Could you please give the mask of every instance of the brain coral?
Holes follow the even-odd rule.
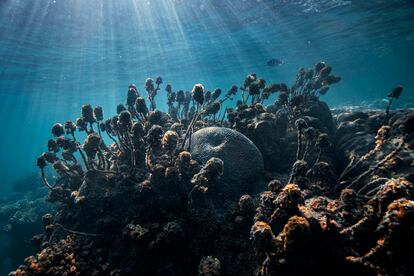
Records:
[[[208,127],[195,132],[191,137],[191,153],[194,159],[203,164],[207,162],[210,158],[215,157],[220,158],[224,163],[224,173],[222,178],[225,182],[237,184],[240,186],[244,186],[248,185],[264,171],[263,158],[261,153],[251,140],[239,132],[228,128],[220,127]]]

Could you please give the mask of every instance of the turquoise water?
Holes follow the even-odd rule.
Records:
[[[10,184],[16,179],[35,170],[35,157],[46,149],[46,142],[50,137],[50,128],[53,123],[77,118],[81,104],[88,103],[103,106],[107,115],[114,113],[116,104],[124,101],[128,84],[136,83],[142,92],[145,77],[161,75],[166,83],[171,83],[174,89],[190,89],[194,83],[202,82],[209,90],[219,86],[226,90],[233,84],[241,84],[246,74],[253,71],[269,81],[282,81],[291,83],[299,66],[307,67],[322,59],[333,65],[334,73],[342,76],[343,80],[330,91],[325,100],[334,105],[357,104],[362,101],[383,98],[394,85],[401,84],[405,87],[403,101],[414,89],[412,70],[414,63],[414,2],[406,0],[334,1],[288,0],[150,0],[86,0],[0,0],[0,124],[2,128],[0,139],[0,195],[5,196],[11,192]],[[281,66],[269,67],[265,64],[271,57],[285,61]],[[165,101],[165,95],[159,95],[158,104]]]

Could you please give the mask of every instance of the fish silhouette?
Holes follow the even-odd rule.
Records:
[[[279,59],[273,58],[275,59],[269,59],[271,60],[267,61],[267,66],[274,67],[279,66],[285,63],[283,62],[285,61],[283,61]]]

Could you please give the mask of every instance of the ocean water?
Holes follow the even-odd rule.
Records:
[[[190,90],[195,83],[203,83],[207,89],[221,88],[226,90],[233,84],[241,85],[247,73],[255,72],[269,82],[286,82],[291,84],[299,67],[310,67],[320,60],[324,60],[334,67],[333,74],[342,76],[342,81],[334,86],[323,99],[333,106],[358,105],[364,102],[384,99],[396,84],[404,85],[404,94],[397,102],[402,106],[413,107],[412,92],[414,88],[413,68],[414,54],[414,1],[408,0],[138,0],[0,0],[0,199],[13,196],[17,201],[22,194],[15,194],[16,183],[29,183],[29,189],[42,185],[36,177],[39,173],[35,165],[35,158],[46,149],[46,142],[51,137],[50,128],[55,123],[77,118],[83,103],[102,106],[106,115],[114,114],[116,105],[125,101],[128,84],[135,83],[140,91],[144,91],[144,79],[161,75],[166,83],[172,84],[174,90]],[[19,237],[29,238],[39,227],[18,233],[11,238],[4,234],[8,224],[0,217],[0,275],[4,274],[15,267],[31,250]],[[158,108],[166,110],[166,94],[161,92],[157,97]],[[275,58],[284,62],[280,66],[270,67],[266,65],[267,61]],[[20,203],[13,208],[20,209]]]
[[[51,124],[78,117],[80,106],[85,103],[103,106],[106,114],[114,113],[116,104],[124,101],[128,83],[136,83],[142,92],[145,77],[161,75],[166,83],[171,83],[174,89],[190,89],[194,83],[202,82],[209,90],[218,87],[226,89],[233,84],[241,84],[246,74],[255,72],[269,81],[292,82],[298,68],[311,66],[319,60],[326,60],[343,79],[324,99],[332,105],[358,103],[364,100],[384,98],[389,90],[396,84],[404,84],[406,96],[413,92],[414,86],[412,71],[414,66],[414,2],[407,0],[346,1],[342,0],[243,0],[239,1],[227,0],[122,0],[39,0],[35,1],[15,0],[1,0],[0,5],[0,123],[3,129],[0,138],[0,194],[5,195],[10,191],[10,183],[20,176],[36,170],[34,163],[35,157],[45,149],[45,143],[50,136]],[[279,58],[286,63],[277,67],[268,67],[265,62],[272,58]],[[165,95],[159,95],[159,102],[164,102]]]
[[[331,89],[323,99],[333,106],[349,105],[384,98],[392,87],[398,84],[405,86],[404,94],[400,101],[406,101],[414,89],[414,2],[409,0],[213,0],[68,0],[0,0],[0,197],[8,197],[12,192],[12,183],[32,172],[38,173],[35,163],[36,156],[46,149],[46,142],[51,137],[50,130],[52,124],[79,117],[81,104],[101,105],[106,115],[114,114],[116,104],[124,102],[128,84],[135,83],[140,91],[144,91],[144,79],[162,75],[165,83],[171,83],[174,89],[190,90],[194,83],[202,83],[209,89],[220,87],[227,90],[233,84],[241,85],[247,73],[255,72],[269,82],[283,81],[291,84],[299,67],[310,67],[320,60],[326,60],[334,69],[333,74],[342,76],[342,81]],[[284,64],[274,67],[267,66],[266,62],[273,58],[281,59]],[[157,98],[159,107],[165,108],[165,94],[161,93]]]

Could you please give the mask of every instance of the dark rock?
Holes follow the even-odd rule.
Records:
[[[406,134],[412,134],[414,131],[414,113],[407,113],[409,112],[402,114],[397,118],[393,122],[392,127],[393,125],[393,132],[397,133]]]
[[[355,111],[357,112],[344,112],[337,116],[337,121],[342,122],[349,121],[353,121],[357,119],[368,119],[369,117],[369,115],[365,112],[359,111]]]
[[[335,131],[335,127],[332,115],[328,105],[324,102],[320,101],[310,101],[304,113],[304,115],[314,117],[320,120],[322,124],[322,125],[326,127],[328,131],[328,135]]]
[[[276,114],[264,112],[259,115],[250,122],[248,130],[245,134],[249,138],[250,138],[260,151],[264,159],[264,165],[266,170],[277,171],[285,171],[290,165],[284,166],[290,162],[282,162],[282,157],[281,153],[283,149],[282,137],[286,136],[288,120],[286,113],[278,112]]]

